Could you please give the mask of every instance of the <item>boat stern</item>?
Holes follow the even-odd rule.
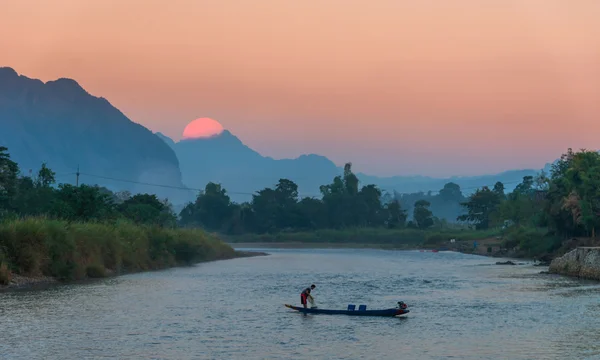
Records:
[[[396,309],[395,317],[396,316],[404,315],[410,312],[410,310],[406,309]]]

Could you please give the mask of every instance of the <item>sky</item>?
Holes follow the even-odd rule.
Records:
[[[75,78],[90,94],[105,97],[132,120],[179,140],[187,123],[199,117],[212,117],[261,154],[281,159],[308,153],[324,154],[339,165],[351,160],[355,171],[378,175],[421,175],[440,176],[488,174],[516,168],[540,168],[570,148],[600,148],[600,16],[600,0],[362,0],[314,0],[292,1],[270,0],[65,0],[43,1],[0,1],[0,66],[10,66],[22,75],[47,81],[62,77]]]

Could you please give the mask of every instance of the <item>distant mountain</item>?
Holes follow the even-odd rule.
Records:
[[[161,134],[156,134],[173,148],[179,160],[184,184],[192,188],[201,189],[210,181],[220,183],[227,189],[233,199],[240,201],[246,201],[251,199],[251,194],[266,187],[273,187],[280,178],[292,179],[299,184],[301,195],[309,196],[319,196],[319,186],[328,183],[340,172],[337,166],[325,157],[314,155],[304,155],[296,159],[275,160],[269,157],[265,157],[242,143],[236,136],[226,130],[219,135],[202,139],[189,139],[176,142]]]
[[[189,187],[201,189],[210,181],[221,183],[228,191],[233,199],[237,201],[251,200],[251,194],[261,189],[275,185],[280,178],[289,178],[299,185],[300,196],[319,196],[319,185],[330,184],[335,176],[342,174],[343,170],[326,157],[312,154],[301,156],[297,158],[276,160],[270,157],[265,157],[249,147],[227,130],[219,135],[208,138],[181,140],[176,142],[161,133],[156,134],[173,148],[179,160],[184,184]],[[383,190],[390,192],[395,191],[403,193],[438,191],[447,183],[452,181],[460,185],[466,195],[482,186],[492,186],[498,181],[503,182],[507,190],[512,190],[525,176],[538,174],[539,170],[527,169],[506,171],[498,174],[467,177],[435,178],[423,176],[406,176],[380,177],[367,175],[359,172],[357,175],[362,184],[376,184]]]
[[[150,192],[169,199],[174,203],[186,201],[193,197],[193,192],[145,186],[134,182],[159,183],[177,187],[183,187],[178,160],[173,150],[146,128],[131,121],[105,99],[90,95],[76,81],[64,78],[46,82],[21,76],[12,68],[0,68],[0,144],[7,147],[12,158],[18,163],[25,174],[31,169],[34,175],[44,161],[57,173],[57,181],[74,183],[76,179],[74,173],[79,165],[81,172],[80,183],[99,184],[115,190],[129,190],[133,192]],[[113,179],[125,179],[133,182],[121,182]]]
[[[81,169],[80,183],[99,184],[114,190],[155,193],[161,197],[167,197],[175,204],[182,204],[194,198],[194,191],[179,189],[185,186],[202,190],[208,181],[222,183],[235,201],[251,200],[251,194],[266,187],[274,186],[280,178],[287,178],[297,182],[301,196],[320,196],[319,186],[330,183],[334,177],[342,173],[342,169],[325,157],[313,154],[303,155],[297,158],[277,160],[263,156],[249,147],[228,131],[209,138],[175,141],[160,133],[154,134],[146,128],[131,121],[105,99],[90,95],[74,80],[66,79],[44,82],[18,75],[12,68],[0,68],[0,145],[7,146],[12,157],[26,174],[30,170],[35,173],[44,161],[55,171],[59,182],[75,183],[77,166]],[[405,193],[437,191],[446,183],[452,181],[460,185],[466,194],[483,185],[491,186],[497,181],[502,181],[510,191],[524,176],[537,174],[538,170],[515,170],[492,175],[447,178],[443,179],[420,176],[379,177],[356,173],[362,184],[376,184],[383,190]],[[167,186],[150,186],[143,183],[159,184]]]

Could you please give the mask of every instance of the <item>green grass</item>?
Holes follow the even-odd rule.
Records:
[[[233,243],[278,243],[331,244],[354,244],[402,248],[421,246],[425,247],[443,244],[453,238],[459,241],[471,241],[491,237],[498,234],[497,230],[484,231],[462,230],[432,230],[364,228],[333,230],[326,229],[309,232],[283,232],[272,234],[247,234],[225,237],[227,241]]]
[[[168,229],[150,226],[139,226],[122,220],[114,224],[94,223],[69,223],[64,221],[41,218],[27,218],[29,219],[11,220],[0,223],[0,283],[5,284],[9,282],[11,273],[32,276],[44,275],[66,280],[103,277],[110,273],[132,272],[159,269],[181,265],[187,265],[203,261],[226,259],[235,257],[235,250],[214,236],[198,229]]]

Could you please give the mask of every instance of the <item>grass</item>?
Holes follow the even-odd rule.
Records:
[[[471,241],[494,236],[498,234],[497,230],[484,231],[462,230],[451,229],[445,230],[392,229],[374,228],[357,228],[353,229],[334,230],[327,229],[310,232],[283,232],[271,234],[247,234],[225,237],[229,243],[275,243],[334,244],[359,244],[365,246],[389,247],[396,248],[427,247],[432,247],[447,243],[451,238],[460,241]]]
[[[65,221],[40,218],[26,218],[28,219],[11,220],[0,223],[0,284],[8,284],[12,273],[27,276],[50,276],[63,280],[104,277],[111,273],[118,273],[160,269],[181,265],[187,265],[203,261],[226,259],[235,257],[235,250],[214,236],[198,229],[168,229],[150,226],[139,226],[122,220],[114,224],[94,223],[69,223]]]

